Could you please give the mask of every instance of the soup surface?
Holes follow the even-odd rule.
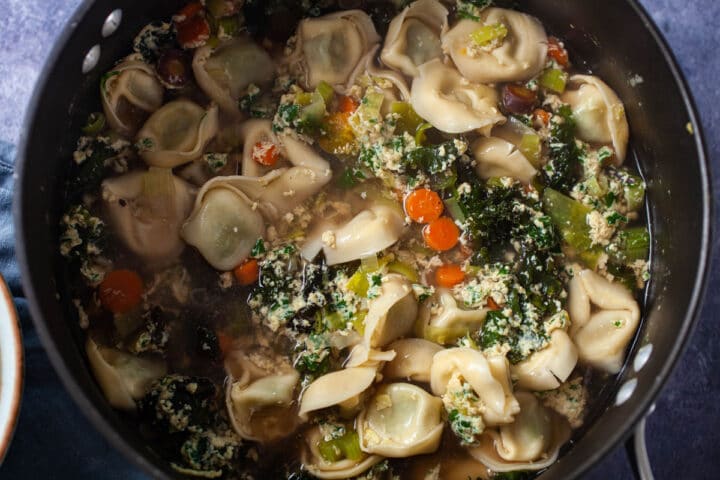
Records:
[[[531,478],[554,462],[561,448],[586,419],[591,392],[603,387],[619,372],[642,315],[636,298],[648,279],[649,234],[642,216],[646,187],[640,175],[625,166],[629,130],[622,101],[601,78],[576,71],[561,40],[548,34],[538,19],[490,4],[488,0],[376,2],[209,0],[184,4],[174,17],[147,25],[98,87],[102,112],[91,114],[72,158],[59,246],[73,281],[67,286],[84,330],[89,365],[107,399],[178,472],[205,478],[383,479]]]

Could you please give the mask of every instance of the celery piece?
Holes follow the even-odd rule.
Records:
[[[368,312],[367,310],[359,310],[353,317],[351,321],[354,328],[360,335],[364,335],[365,329],[365,324],[364,322]]]
[[[543,72],[539,78],[539,85],[557,93],[562,93],[565,91],[567,80],[567,74],[563,71],[559,69],[548,69]]]
[[[324,118],[326,113],[326,106],[323,98],[319,93],[315,92],[311,94],[311,102],[302,109],[300,116],[300,120],[301,124],[312,128],[320,125]]]
[[[408,264],[400,261],[394,261],[389,263],[387,267],[389,272],[396,273],[404,276],[414,283],[418,282],[419,278],[418,274],[414,268]]]
[[[318,450],[321,456],[325,461],[333,463],[341,460],[342,453],[334,441],[333,439],[329,441],[323,441],[319,442],[318,446]]]
[[[466,327],[457,326],[453,327],[446,327],[426,326],[422,335],[424,339],[443,345],[447,345],[455,343],[460,338],[468,335],[469,329]]]
[[[346,434],[339,438],[335,439],[340,449],[343,453],[345,458],[350,460],[357,461],[363,458],[363,454],[360,447],[358,432],[354,431],[348,431]]]
[[[88,117],[86,125],[82,129],[83,133],[87,135],[96,135],[100,133],[105,127],[106,121],[104,114],[99,112],[92,112]]]
[[[346,326],[346,322],[342,316],[339,312],[333,312],[324,316],[323,322],[327,327],[329,331],[343,330]]]
[[[352,292],[359,297],[366,297],[369,287],[369,283],[367,279],[367,275],[364,269],[360,268],[351,276],[347,283],[345,287],[347,290]]]
[[[519,149],[528,161],[536,168],[540,165],[541,147],[541,140],[539,136],[534,134],[524,134],[521,139]]]
[[[417,114],[409,103],[398,101],[391,102],[390,112],[398,115],[396,126],[396,131],[414,134],[418,131],[418,129],[425,121]]]
[[[497,41],[502,41],[507,36],[508,32],[507,28],[502,22],[490,25],[484,25],[470,34],[471,39],[479,46],[485,46]]]
[[[376,254],[372,254],[361,258],[361,269],[367,272],[372,272],[377,270],[381,267]]]
[[[417,145],[425,145],[427,141],[426,131],[433,127],[430,123],[425,122],[418,126],[416,130],[414,139]]]
[[[228,16],[230,17],[219,18],[217,21],[218,31],[228,36],[236,36],[240,31],[240,22],[239,17],[235,16]]]
[[[585,184],[587,189],[587,193],[594,197],[599,198],[603,195],[604,191],[599,182],[598,181],[597,177],[593,176],[586,180]]]
[[[625,183],[624,188],[624,193],[628,208],[631,211],[637,211],[643,206],[644,202],[646,188],[644,183],[640,177],[630,175],[632,182]]]
[[[551,188],[546,188],[543,193],[543,209],[551,218],[553,222],[560,232],[564,241],[580,253],[589,250],[592,244],[589,227],[586,220],[587,214],[591,212],[591,209],[585,205]]]
[[[332,100],[335,92],[331,85],[324,81],[321,81],[316,88],[315,92],[321,95],[326,105],[330,103]]]
[[[453,219],[458,222],[465,222],[466,217],[456,197],[452,197],[444,200],[445,208]]]
[[[644,260],[648,258],[650,246],[650,236],[646,227],[631,227],[618,232],[611,245],[606,249],[612,261],[616,263],[628,265],[638,260]]]
[[[598,265],[601,257],[603,253],[603,250],[597,248],[593,248],[593,249],[580,252],[578,256],[583,263],[589,268],[594,270]]]
[[[300,92],[295,95],[295,101],[298,105],[303,106],[309,105],[312,101],[312,93],[310,92]]]

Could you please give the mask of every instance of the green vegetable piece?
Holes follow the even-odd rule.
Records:
[[[346,289],[361,297],[366,297],[369,287],[369,283],[367,279],[367,275],[364,269],[360,268],[351,276],[346,285]]]
[[[411,105],[407,102],[393,101],[390,107],[390,112],[398,115],[396,126],[396,131],[414,134],[417,132],[419,127],[425,123],[423,119],[416,113]]]
[[[88,117],[86,125],[82,129],[83,133],[87,135],[96,135],[100,133],[104,128],[106,123],[106,119],[103,113],[97,112],[92,112]]]
[[[608,254],[615,263],[628,265],[638,260],[644,260],[648,258],[650,246],[650,236],[646,227],[631,227],[619,232],[611,244],[607,249]]]
[[[470,34],[471,39],[479,46],[485,46],[497,41],[500,42],[507,36],[508,32],[507,28],[502,22],[490,25],[484,25]]]
[[[642,207],[644,203],[646,187],[645,184],[640,177],[629,175],[627,176],[632,180],[624,184],[624,193],[628,208],[631,211],[637,211]]]
[[[322,458],[328,462],[335,462],[340,461],[342,453],[337,446],[334,441],[321,441],[318,446],[319,452]]]
[[[353,317],[351,321],[355,330],[363,336],[365,330],[365,326],[364,322],[368,312],[367,310],[361,310],[356,313]]]
[[[336,462],[340,460],[347,459],[357,461],[363,459],[363,454],[360,448],[359,437],[356,431],[352,430],[340,437],[326,441],[321,441],[317,447],[323,459],[329,462]]]
[[[355,131],[362,132],[363,130],[363,124],[375,124],[381,122],[381,109],[384,99],[384,94],[377,92],[368,92],[363,98],[359,107],[349,120],[351,126]]]
[[[319,94],[323,99],[327,106],[332,100],[335,94],[334,90],[331,85],[322,80],[316,88],[315,92]]]
[[[538,80],[540,85],[545,88],[557,93],[563,93],[565,90],[567,82],[567,73],[559,69],[546,69],[541,75]]]
[[[534,134],[526,134],[522,136],[520,143],[519,149],[528,161],[536,168],[540,165],[541,148],[541,140],[539,136]]]
[[[592,245],[590,234],[590,228],[586,220],[587,214],[591,212],[591,209],[585,205],[551,188],[546,188],[543,193],[543,208],[550,217],[557,228],[559,230],[564,241],[580,253],[589,250]]]
[[[425,145],[427,142],[427,136],[426,131],[432,128],[432,124],[425,122],[420,125],[417,129],[415,133],[415,137],[414,137],[416,145]]]
[[[417,271],[413,267],[406,263],[399,261],[394,261],[389,263],[387,267],[389,272],[393,273],[397,273],[402,275],[409,279],[411,282],[416,283],[420,280]]]
[[[462,223],[464,223],[466,219],[466,216],[461,207],[456,197],[452,197],[444,200],[445,207],[448,212],[455,221]]]
[[[345,328],[346,322],[342,316],[339,312],[332,312],[324,317],[324,323],[327,327],[331,331],[341,330]]]
[[[240,31],[240,22],[239,17],[235,16],[228,16],[230,17],[219,18],[217,21],[218,31],[222,31],[225,35],[230,36],[236,36]]]
[[[313,98],[313,93],[311,92],[298,92],[295,97],[295,101],[298,105],[303,106],[309,105],[312,102]]]

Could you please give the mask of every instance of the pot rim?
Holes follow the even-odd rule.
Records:
[[[696,147],[702,187],[702,221],[700,254],[697,264],[697,271],[688,307],[677,339],[657,375],[658,381],[652,383],[645,391],[635,393],[642,398],[629,415],[623,429],[615,430],[611,436],[589,456],[579,460],[574,472],[577,478],[594,466],[623,440],[630,436],[634,427],[646,413],[660,392],[685,349],[697,324],[709,277],[714,232],[713,213],[714,209],[709,165],[702,124],[693,98],[684,75],[666,40],[655,23],[638,0],[624,0],[626,4],[640,19],[662,54],[684,103],[693,131]],[[14,227],[17,233],[16,256],[19,266],[24,290],[33,322],[41,341],[63,385],[80,409],[109,442],[137,467],[157,478],[168,478],[165,472],[128,444],[103,416],[93,402],[82,392],[71,371],[67,368],[59,351],[43,320],[28,268],[27,254],[23,240],[30,232],[24,228],[21,213],[25,202],[22,181],[17,180],[13,200]],[[36,121],[41,97],[49,84],[52,67],[56,64],[68,41],[96,0],[83,0],[66,24],[46,60],[25,114],[22,131],[18,145],[15,171],[19,180],[24,177],[25,161],[30,140],[28,135]]]

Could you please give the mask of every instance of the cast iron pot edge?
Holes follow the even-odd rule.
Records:
[[[45,349],[64,386],[86,416],[113,446],[144,471],[158,478],[166,477],[166,473],[151,462],[123,439],[80,388],[73,374],[66,366],[62,356],[40,314],[41,310],[32,285],[37,283],[30,278],[24,239],[29,238],[31,225],[23,217],[24,203],[28,201],[22,181],[24,177],[25,160],[30,139],[28,135],[38,121],[37,112],[42,94],[46,91],[50,78],[51,66],[56,63],[68,40],[93,4],[95,0],[83,0],[57,39],[41,73],[26,113],[19,143],[16,164],[17,181],[13,201],[13,214],[17,241],[15,247],[24,290],[33,322]],[[594,455],[583,459],[575,469],[576,477],[586,472],[621,441],[631,435],[632,429],[645,414],[665,383],[685,348],[694,328],[705,291],[709,270],[713,232],[713,201],[708,162],[702,126],[686,81],[666,41],[643,7],[635,0],[625,0],[642,20],[664,57],[686,106],[686,110],[693,126],[701,176],[703,208],[701,249],[693,291],[678,340],[668,354],[656,381],[642,393],[642,400],[629,417],[624,428],[619,430],[595,451]]]

